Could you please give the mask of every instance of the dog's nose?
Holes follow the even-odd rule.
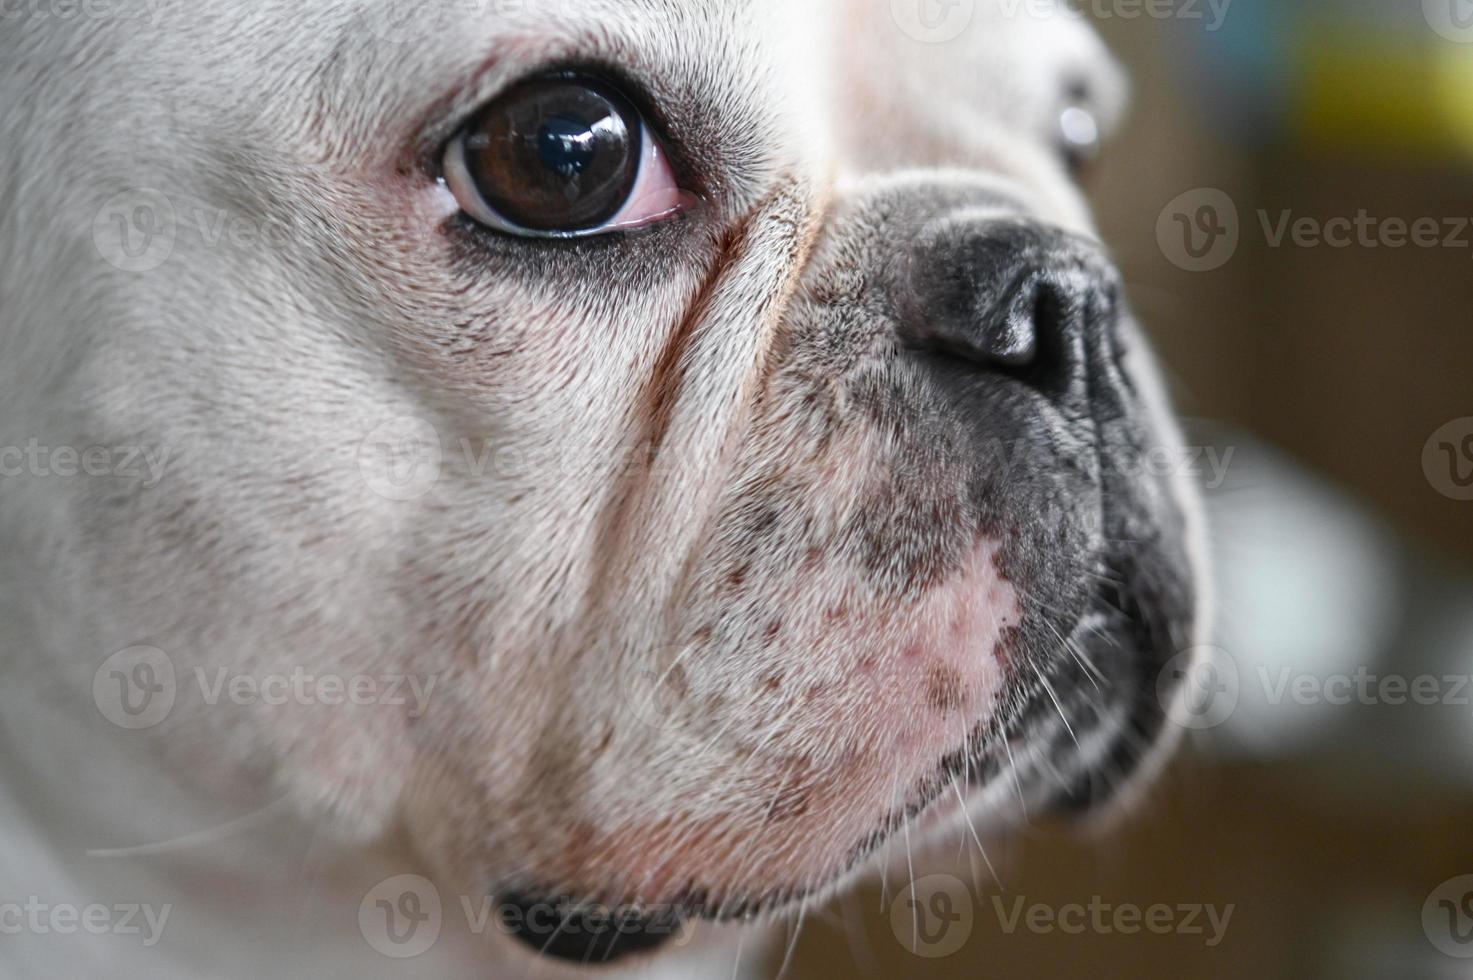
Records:
[[[908,348],[960,358],[976,367],[1018,378],[1058,402],[1087,396],[1089,364],[1108,343],[1120,291],[1118,276],[1100,247],[1084,238],[1025,221],[942,220],[924,228],[909,258],[909,268],[898,309],[902,341]]]

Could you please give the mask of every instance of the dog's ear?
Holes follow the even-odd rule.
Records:
[[[1061,0],[840,0],[848,44],[855,54],[845,62],[848,96],[865,107],[853,115],[857,129],[848,141],[869,164],[885,168],[909,164],[957,164],[991,156],[988,147],[999,139],[1028,139],[1052,149],[1060,142],[1060,115],[1071,106],[1086,110],[1101,139],[1116,128],[1128,99],[1128,80],[1090,23]],[[885,140],[863,130],[878,119],[904,119],[911,130]]]

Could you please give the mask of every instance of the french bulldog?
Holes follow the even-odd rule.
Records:
[[[1189,481],[1139,462],[1180,445],[1158,370],[1074,176],[1122,112],[1126,86],[1088,24],[1061,5],[984,0],[293,0],[39,0],[4,6],[0,43],[0,619],[4,648],[0,724],[0,963],[8,977],[489,976],[761,976],[772,969],[772,922],[792,922],[873,866],[894,838],[1005,828],[1016,811],[1082,813],[1117,802],[1161,763],[1181,673],[1164,669],[1193,645],[1202,621],[1200,518]]]

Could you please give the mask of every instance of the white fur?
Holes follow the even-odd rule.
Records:
[[[969,33],[945,45],[918,44],[894,28],[886,3],[759,0],[542,0],[428,3],[406,19],[386,15],[391,0],[118,3],[110,16],[20,17],[0,32],[0,446],[145,447],[168,454],[159,479],[24,474],[0,479],[0,621],[3,631],[0,901],[34,894],[51,903],[148,902],[175,907],[164,941],[148,949],[126,936],[6,935],[0,953],[7,976],[560,975],[502,936],[446,936],[421,960],[382,958],[358,934],[357,901],[382,877],[428,868],[450,905],[513,873],[582,886],[592,869],[617,893],[654,889],[704,869],[751,888],[824,878],[863,828],[894,804],[892,764],[935,758],[955,733],[926,730],[906,685],[848,686],[821,617],[853,584],[835,567],[807,577],[758,554],[751,576],[761,601],[732,614],[741,628],[762,629],[756,609],[781,601],[792,642],[765,660],[712,657],[683,663],[691,714],[641,720],[631,705],[677,665],[743,538],[729,508],[775,472],[811,464],[831,477],[814,498],[834,523],[861,497],[884,448],[857,433],[845,452],[798,458],[805,437],[760,383],[831,214],[850,200],[913,180],[990,182],[1010,189],[1044,221],[1087,232],[1088,212],[1048,146],[1064,76],[1084,75],[1112,118],[1121,86],[1093,35],[1076,19],[1003,18],[984,3]],[[707,214],[697,264],[672,266],[657,277],[535,288],[487,260],[484,275],[460,266],[441,228],[451,204],[409,151],[509,83],[552,62],[616,63],[650,81],[652,99],[700,96],[715,108],[742,166]],[[316,675],[433,677],[432,710],[210,703],[197,678],[286,676],[305,668]],[[177,705],[156,729],[122,732],[91,704],[94,673],[109,655],[142,643],[166,651],[179,677]],[[132,273],[106,262],[93,239],[108,200],[143,188],[167,195],[178,225],[171,255],[158,268]],[[429,425],[442,445],[440,480],[410,501],[375,493],[372,435],[408,416]],[[762,849],[746,834],[782,780],[843,763],[844,781],[812,783],[813,809]],[[776,663],[790,692],[837,684],[835,700],[807,710],[795,694],[708,710],[747,735],[746,761],[728,751],[699,698],[757,685]],[[737,938],[714,928],[642,973],[729,975]],[[630,465],[630,446],[643,446],[655,377],[667,409],[657,474]],[[878,644],[931,628],[881,609],[846,642]],[[1017,615],[1005,583],[995,583],[974,628],[991,638]],[[272,243],[212,236],[235,226],[282,231]],[[836,736],[865,729],[876,745],[866,756]],[[980,709],[996,679],[979,676],[968,695]],[[751,936],[743,960],[755,969],[765,940]]]

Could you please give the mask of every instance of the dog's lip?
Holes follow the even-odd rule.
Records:
[[[962,778],[989,768],[995,760],[1007,765],[1011,757],[1002,740],[1017,738],[1031,711],[1052,703],[1040,688],[1012,701],[1006,713],[979,722],[964,745],[939,761],[935,769],[920,784],[908,803],[881,819],[874,831],[849,851],[846,860],[829,873],[799,885],[779,886],[747,895],[730,894],[718,897],[693,883],[671,901],[650,904],[630,903],[627,908],[659,910],[642,918],[629,941],[601,947],[596,941],[572,939],[546,946],[529,936],[516,937],[536,951],[570,962],[595,964],[659,950],[680,930],[666,927],[664,936],[659,935],[661,923],[700,920],[719,923],[746,923],[779,918],[815,896],[826,895],[849,879],[889,841],[911,830],[927,836],[957,826],[958,821],[969,818],[977,797],[1000,782],[1016,778],[1006,771],[993,771],[984,779]]]
[[[551,897],[539,893],[512,890],[496,895],[496,903],[501,923],[510,935],[540,956],[585,966],[601,966],[624,962],[628,959],[660,950],[680,936],[690,912],[684,904],[672,904],[656,908],[628,906],[610,907],[597,903],[579,902],[567,896]]]

